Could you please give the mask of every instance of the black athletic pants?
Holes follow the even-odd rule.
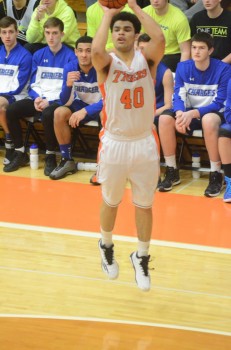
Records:
[[[24,99],[15,102],[8,106],[6,113],[7,121],[11,136],[13,142],[16,148],[21,148],[23,145],[23,139],[22,130],[20,122],[20,119],[27,117],[31,117],[35,116],[39,114],[36,110],[34,106],[34,101],[30,99]],[[54,130],[54,112],[56,108],[60,106],[58,103],[54,103],[44,109],[42,113],[40,114],[43,125],[46,145],[47,150],[54,151],[56,150],[57,142]]]

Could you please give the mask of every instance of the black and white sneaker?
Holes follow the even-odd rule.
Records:
[[[98,245],[101,256],[102,262],[101,260],[101,265],[103,272],[107,275],[109,279],[115,279],[118,277],[119,273],[119,267],[114,257],[114,243],[111,247],[107,247],[104,245],[102,245],[102,240],[100,239],[98,243]]]
[[[163,181],[159,184],[158,183],[158,188],[160,192],[166,192],[172,190],[172,187],[179,184],[181,182],[179,174],[179,170],[172,167],[167,166],[166,168],[165,177]]]
[[[73,159],[66,159],[62,158],[59,165],[50,173],[49,177],[54,180],[57,180],[63,178],[67,175],[69,174],[73,174],[77,172],[77,170],[75,162]]]
[[[148,266],[148,264],[150,260],[150,255],[146,256],[138,257],[137,252],[133,252],[130,256],[130,259],[132,264],[135,271],[135,279],[137,284],[139,288],[145,291],[151,290],[150,289],[151,285],[151,281]]]
[[[218,196],[223,188],[224,184],[223,183],[223,178],[222,173],[216,171],[214,172],[210,172],[209,179],[209,184],[206,189],[204,193],[205,196],[210,197],[214,197]]]
[[[3,161],[3,165],[5,165],[9,164],[12,160],[14,156],[14,152],[15,152],[14,148],[6,148],[5,156]]]
[[[46,154],[45,161],[44,175],[47,176],[49,176],[53,170],[57,167],[56,155],[54,154]]]
[[[19,151],[15,151],[13,157],[13,158],[10,163],[4,166],[3,171],[6,172],[12,172],[17,170],[21,167],[25,166],[29,164],[29,157],[27,153],[25,151],[24,153]]]

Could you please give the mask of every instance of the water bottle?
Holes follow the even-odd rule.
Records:
[[[77,170],[88,171],[92,171],[96,172],[97,168],[97,163],[88,163],[78,162],[77,165]]]
[[[39,163],[38,146],[36,144],[32,144],[30,148],[30,165],[31,169],[35,170],[39,168]]]
[[[192,156],[192,167],[199,168],[200,168],[201,164],[200,166],[200,155],[197,153],[193,153]],[[195,180],[196,179],[200,178],[200,171],[194,170],[192,172],[192,176]]]

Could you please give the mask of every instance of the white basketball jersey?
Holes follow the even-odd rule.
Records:
[[[131,66],[129,67],[113,53],[111,53],[112,59],[107,79],[100,87],[104,102],[103,115],[103,126],[111,134],[126,138],[129,137],[135,138],[152,130],[154,115],[154,103],[155,99],[154,90],[154,83],[146,60],[143,55],[139,51],[135,51],[134,57]]]

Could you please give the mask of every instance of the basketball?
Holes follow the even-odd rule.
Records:
[[[116,9],[124,6],[127,2],[127,0],[99,0],[99,3],[103,6],[110,8],[116,8]]]

